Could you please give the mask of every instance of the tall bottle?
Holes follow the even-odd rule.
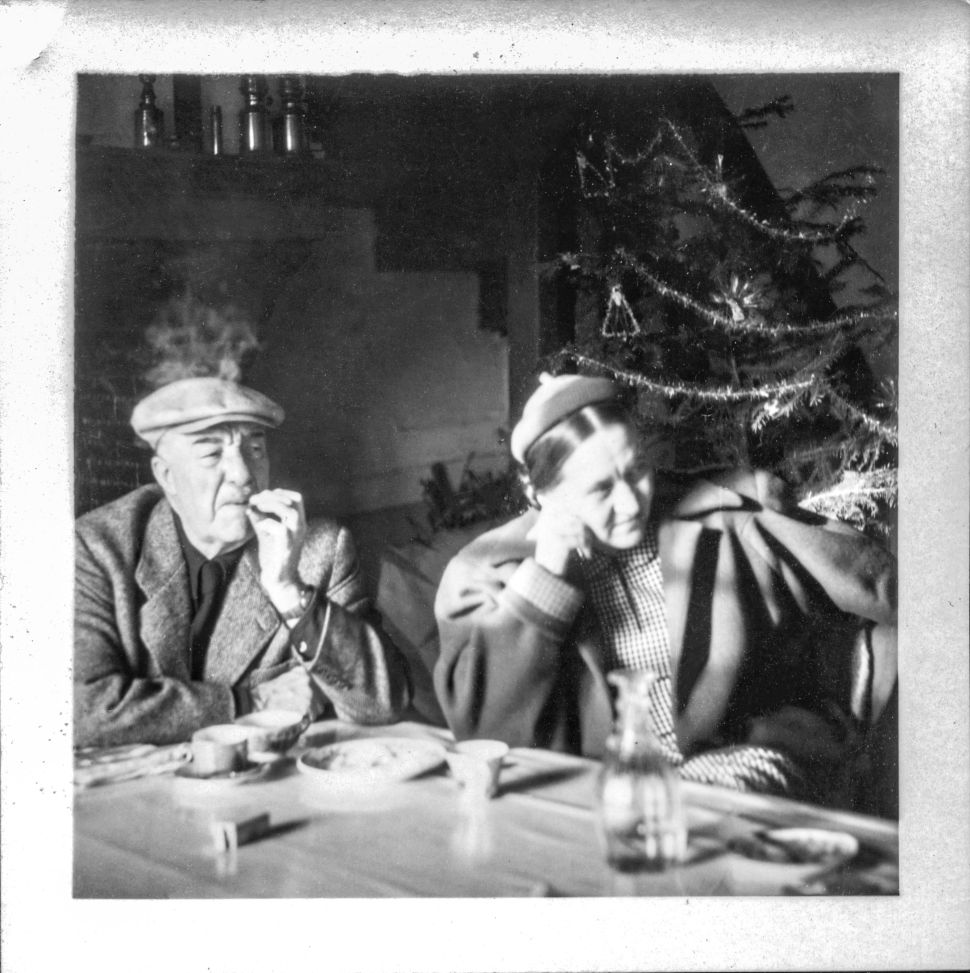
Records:
[[[309,146],[306,129],[304,84],[301,79],[295,76],[283,76],[280,80],[280,94],[282,113],[273,123],[275,148],[278,153],[287,156],[309,155]]]
[[[244,105],[240,112],[240,154],[257,154],[269,150],[269,143],[266,124],[266,111],[265,104],[267,88],[264,78],[254,75],[245,75],[239,88],[244,98]]]
[[[156,79],[156,75],[139,75],[142,87],[139,103],[134,113],[134,143],[136,148],[154,148],[162,145],[164,130],[164,114],[156,105],[156,97],[153,85]]]
[[[647,670],[618,670],[606,677],[618,688],[617,713],[614,732],[608,740],[598,784],[598,820],[600,836],[609,864],[620,872],[659,871],[683,861],[686,852],[687,836],[679,779],[676,770],[663,755],[653,729],[649,693],[655,677]]]

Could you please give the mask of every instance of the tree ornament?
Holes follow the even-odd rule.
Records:
[[[728,197],[729,190],[723,172],[723,155],[719,153],[716,157],[714,172],[714,177],[711,187],[712,193],[725,201]]]
[[[712,294],[712,298],[715,303],[726,305],[730,311],[734,323],[742,323],[752,314],[764,307],[763,290],[750,281],[741,281],[738,275],[732,275],[730,284],[726,286],[722,285],[719,291]]]
[[[611,290],[606,313],[602,328],[603,337],[620,337],[626,339],[640,334],[642,330],[633,313],[632,309],[622,292],[620,285],[614,285]]]
[[[870,167],[858,167],[828,176],[782,202],[788,215],[750,186],[744,158],[698,151],[694,132],[663,117],[640,151],[629,152],[611,135],[585,142],[579,161],[580,188],[585,214],[574,252],[560,255],[560,267],[578,283],[583,319],[577,322],[576,338],[547,360],[587,374],[604,374],[636,391],[638,416],[662,416],[665,432],[678,443],[673,467],[686,475],[737,465],[766,469],[784,478],[805,506],[874,530],[882,528],[893,499],[898,436],[894,395],[875,395],[865,358],[894,334],[898,315],[883,280],[852,245],[865,226],[845,213],[846,204],[865,202],[874,191]],[[623,291],[621,281],[652,301],[650,333],[641,327]],[[851,271],[860,274],[857,303],[834,300]]]

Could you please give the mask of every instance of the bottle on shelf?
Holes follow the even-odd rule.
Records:
[[[266,122],[266,83],[262,77],[255,75],[244,75],[240,88],[244,98],[244,105],[240,113],[240,154],[253,154],[265,152],[269,147]]]
[[[210,154],[214,156],[219,156],[223,154],[222,111],[220,106],[212,106],[210,110],[210,120],[209,139],[208,146]]]
[[[618,689],[617,712],[614,730],[607,742],[597,790],[598,825],[600,838],[610,867],[622,872],[661,871],[682,861],[686,852],[687,836],[678,773],[664,756],[653,730],[649,692],[656,676],[648,670],[617,670],[606,677]]]
[[[276,151],[285,156],[304,156],[309,154],[309,144],[306,121],[305,89],[302,79],[296,76],[289,75],[280,77],[280,94],[282,113],[274,122],[274,140]]]
[[[156,75],[148,74],[143,74],[138,76],[142,84],[142,90],[138,106],[134,113],[134,139],[136,148],[154,148],[163,144],[164,130],[164,114],[156,105],[156,97],[153,85],[156,79]]]

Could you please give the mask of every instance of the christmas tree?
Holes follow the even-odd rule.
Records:
[[[546,361],[551,370],[609,375],[636,390],[637,413],[645,428],[662,428],[675,446],[671,467],[693,475],[742,466],[769,469],[790,484],[803,508],[874,530],[884,529],[896,496],[896,407],[894,383],[875,384],[865,354],[895,337],[895,301],[878,272],[863,259],[854,244],[866,229],[861,210],[877,190],[878,168],[863,165],[831,174],[802,189],[754,206],[741,161],[718,154],[703,159],[689,129],[665,117],[636,145],[622,145],[616,133],[584,134],[576,151],[581,209],[577,251],[560,255],[555,268],[576,284],[576,338]],[[793,110],[789,98],[738,115],[741,126],[761,126]],[[838,308],[837,295],[851,283],[856,299]]]

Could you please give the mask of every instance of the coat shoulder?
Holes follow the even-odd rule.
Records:
[[[164,494],[157,485],[150,484],[141,487],[113,501],[83,515],[76,522],[75,529],[77,538],[91,550],[110,549],[134,559],[140,547],[148,522],[158,505],[164,501]]]
[[[708,476],[690,479],[672,478],[665,481],[658,491],[658,504],[662,515],[678,519],[697,519],[707,515],[749,515],[765,509],[786,513],[792,511],[795,505],[789,486],[781,479],[766,471],[742,468],[719,472]]]
[[[512,560],[522,560],[532,552],[534,545],[526,539],[527,533],[535,523],[538,511],[529,510],[506,522],[483,533],[464,546],[452,560],[451,564],[479,564],[484,563],[497,564]]]

